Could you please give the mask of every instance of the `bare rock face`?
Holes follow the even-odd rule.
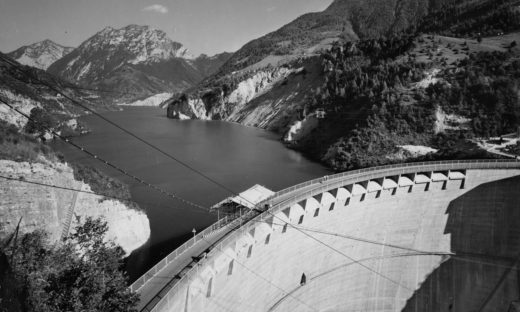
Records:
[[[130,25],[120,29],[108,27],[104,29],[85,41],[75,50],[50,66],[48,71],[60,77],[84,86],[119,91],[123,94],[127,93],[125,100],[143,97],[165,92],[178,92],[195,85],[207,75],[214,73],[228,58],[230,54],[224,54],[213,57],[202,56],[196,57],[189,52],[183,45],[170,39],[165,32],[148,26]]]
[[[73,191],[47,187],[2,179],[0,185],[0,237],[5,237],[14,231],[20,219],[20,228],[22,232],[30,232],[40,229],[47,231],[51,242],[56,242],[68,231],[63,229],[71,216],[70,229],[74,228],[78,221],[87,216],[106,219],[109,227],[108,238],[123,248],[128,255],[148,240],[150,233],[149,223],[145,213],[128,207],[119,201],[107,200],[100,196],[78,192],[75,197]],[[73,171],[67,164],[55,163],[43,159],[40,163],[17,162],[5,160],[0,160],[0,175],[27,181],[37,181],[41,183],[81,190],[89,192],[91,188],[86,184],[74,179]],[[72,215],[68,212],[73,209]]]
[[[231,90],[226,94],[222,91],[210,91],[190,98],[185,96],[171,100],[167,103],[168,107],[167,113],[168,117],[178,119],[224,120],[231,121],[236,121],[242,116],[242,112],[252,100],[264,94],[280,83],[286,78],[295,71],[284,67],[273,69],[268,69],[260,70],[238,83],[235,89]]]
[[[74,50],[72,47],[65,47],[47,39],[46,40],[22,47],[8,54],[12,58],[22,64],[45,70],[52,64]]]
[[[52,72],[59,72],[61,76],[73,81],[84,82],[90,82],[96,79],[97,76],[106,76],[117,68],[129,63],[135,65],[145,63],[157,62],[173,58],[194,59],[183,45],[168,38],[164,32],[144,26],[131,25],[120,29],[115,29],[108,27],[99,32],[81,44],[74,53],[56,64],[49,70]]]

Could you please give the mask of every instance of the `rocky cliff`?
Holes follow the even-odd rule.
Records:
[[[67,80],[87,87],[113,91],[112,95],[118,103],[135,101],[156,94],[167,92],[173,93],[182,91],[193,86],[208,75],[213,73],[231,56],[225,53],[210,57],[205,56],[195,57],[181,44],[170,39],[165,32],[148,26],[130,25],[119,29],[107,27],[82,43],[72,52],[57,61],[48,68],[49,72]]]
[[[75,196],[73,191],[35,185],[23,182],[30,181],[76,189],[90,192],[90,186],[80,181],[75,180],[72,168],[64,163],[55,163],[41,158],[41,162],[35,163],[0,160],[0,175],[21,180],[15,181],[0,179],[0,236],[5,237],[14,231],[21,218],[21,232],[29,232],[39,229],[46,230],[50,235],[50,241],[57,242],[67,231],[70,216],[70,226],[72,230],[79,220],[88,216],[105,218],[109,226],[108,237],[123,248],[128,255],[147,241],[150,235],[149,223],[145,213],[131,208],[119,201],[106,199],[100,196],[84,193],[79,193]],[[68,211],[73,211],[72,215]]]
[[[238,82],[231,87],[220,87],[205,89],[187,96],[178,97],[166,102],[168,117],[182,119],[222,120],[240,123],[249,126],[259,127],[275,131],[284,128],[293,121],[293,116],[303,110],[305,94],[302,90],[308,90],[316,87],[316,78],[319,73],[319,59],[308,59],[296,62],[294,67],[284,66],[274,68],[270,67],[242,74],[236,74],[235,80]]]
[[[237,119],[245,105],[255,98],[273,88],[273,86],[280,82],[293,72],[287,68],[283,67],[273,70],[261,70],[254,73],[237,84],[236,88],[227,94],[222,90],[212,90],[190,98],[184,97],[174,100],[169,103],[168,116],[172,118],[186,119],[187,118],[227,120],[233,121]]]
[[[45,70],[52,64],[64,56],[70,53],[75,48],[62,46],[48,39],[30,45],[21,47],[13,52],[8,53],[8,55],[20,63],[26,65]]]

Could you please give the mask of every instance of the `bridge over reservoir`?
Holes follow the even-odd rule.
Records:
[[[209,311],[443,311],[507,311],[520,300],[520,162],[493,160],[414,163],[372,168],[329,176],[303,183],[276,193],[241,218],[231,220],[223,219],[195,236],[160,262],[130,287],[141,296],[139,311]]]

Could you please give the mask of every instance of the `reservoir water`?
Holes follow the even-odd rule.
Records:
[[[105,117],[155,145],[237,193],[259,183],[274,191],[330,173],[322,166],[310,161],[297,152],[287,149],[279,140],[278,136],[269,132],[226,122],[184,121],[166,119],[163,109],[144,108],[128,108],[123,111],[103,113]],[[95,116],[87,116],[82,119],[93,132],[87,135],[72,139],[78,144],[136,176],[171,193],[206,207],[210,206],[231,195],[228,191],[210,182],[194,172],[149,147]],[[58,142],[55,147],[65,155],[67,161],[74,161],[93,166],[129,185],[133,197],[146,212],[150,221],[151,237],[147,244],[133,253],[128,259],[127,268],[130,278],[134,280],[191,236],[194,227],[198,232],[217,220],[215,215],[202,211],[162,195],[109,168],[63,142]]]

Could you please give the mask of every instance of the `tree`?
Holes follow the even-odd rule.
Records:
[[[46,129],[52,129],[56,127],[57,123],[53,117],[40,107],[36,107],[31,110],[30,114],[30,118],[25,127],[25,131],[30,134],[36,134],[40,139],[45,140],[45,134],[49,131]]]
[[[19,286],[16,280],[13,275],[12,271],[9,265],[8,257],[0,249],[0,312],[22,312],[22,297],[20,291]]]
[[[63,311],[136,311],[135,306],[138,300],[137,295],[128,289],[126,277],[122,270],[122,257],[124,253],[121,248],[104,239],[108,228],[106,223],[98,219],[87,218],[83,224],[77,227],[65,242],[58,247],[49,246],[46,241],[48,236],[42,232],[35,232],[24,235],[17,248],[11,247],[8,251],[13,258],[12,268],[23,287],[24,299],[24,310],[29,312],[36,311],[56,312]]]

